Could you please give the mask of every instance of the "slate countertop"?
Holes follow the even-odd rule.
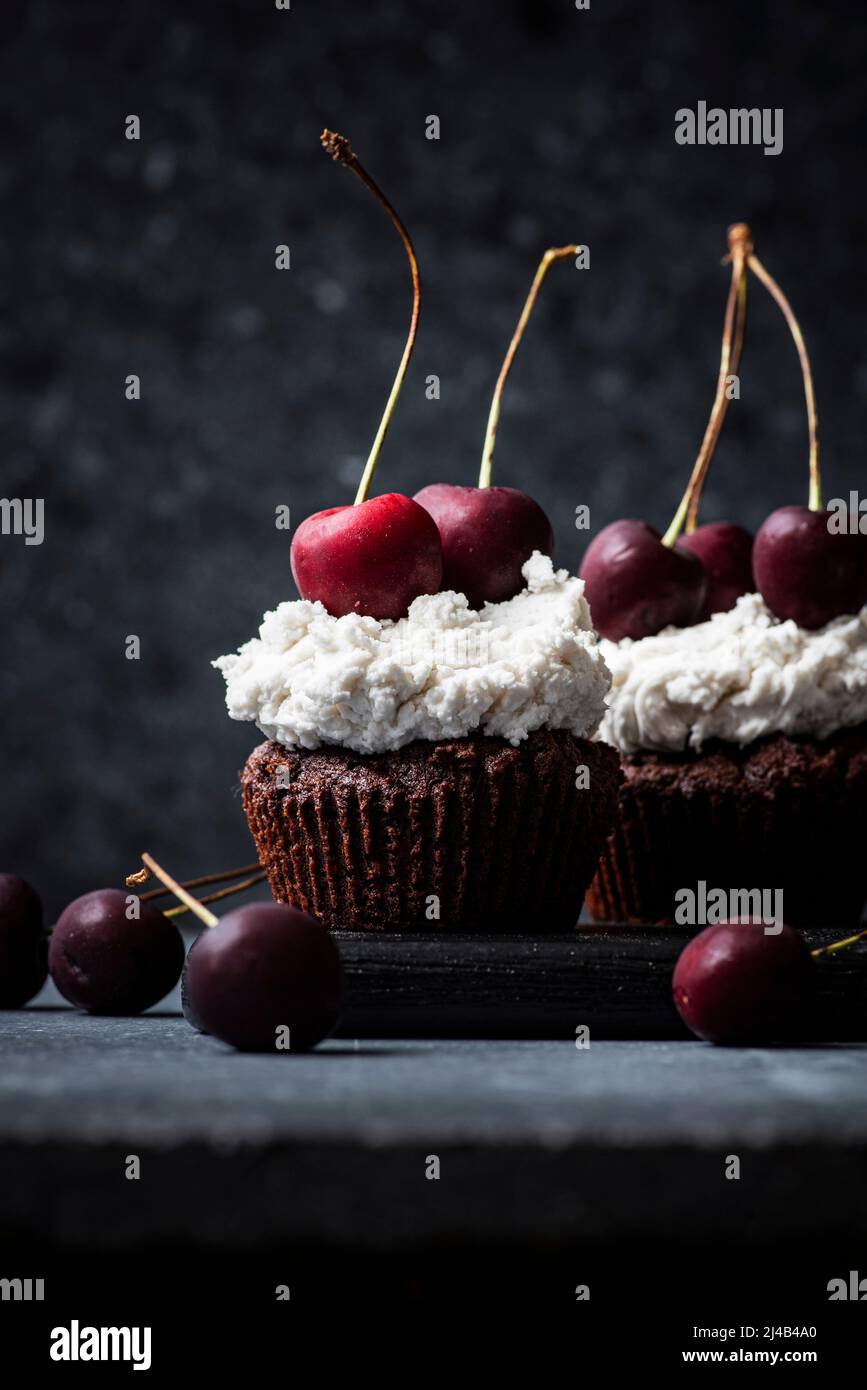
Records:
[[[587,1050],[566,1041],[331,1040],[309,1055],[278,1057],[239,1055],[165,1011],[128,1019],[99,1019],[54,1006],[0,1014],[0,1227],[63,1244],[99,1239],[114,1247],[142,1240],[193,1240],[224,1248],[277,1240],[339,1240],[359,1248],[403,1248],[431,1239],[585,1240],[639,1233],[657,1237],[678,1222],[709,1238],[741,1228],[766,1237],[867,1236],[867,1044],[721,1050],[698,1042],[593,1041]],[[124,1162],[134,1152],[141,1160],[143,1182],[124,1182]],[[741,1181],[724,1181],[729,1155],[740,1157]],[[425,1178],[432,1156],[440,1161],[440,1181]],[[833,1192],[833,1203],[801,1199]]]

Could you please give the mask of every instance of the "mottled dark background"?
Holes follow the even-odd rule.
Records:
[[[54,911],[75,893],[119,880],[146,846],[184,874],[227,866],[251,855],[235,782],[257,731],[228,721],[212,659],[254,634],[262,610],[291,595],[287,535],[273,527],[274,506],[288,502],[295,517],[351,498],[402,346],[408,306],[408,272],[395,234],[359,185],[322,155],[317,138],[324,123],[346,133],[404,214],[417,242],[425,285],[419,348],[381,464],[378,487],[409,492],[434,479],[474,480],[493,380],[540,251],[571,238],[591,245],[591,273],[554,270],[509,386],[497,457],[497,480],[531,490],[555,521],[562,563],[577,565],[583,545],[571,522],[576,503],[590,502],[595,527],[627,512],[666,525],[690,470],[712,396],[727,275],[720,265],[728,222],[749,219],[764,259],[790,292],[814,354],[828,496],[864,484],[867,354],[863,158],[867,29],[860,5],[598,0],[583,14],[570,1],[296,0],[282,13],[270,1],[38,0],[5,10],[0,77],[2,495],[46,498],[47,536],[41,548],[0,537],[2,788],[1,865],[30,877]],[[771,506],[806,497],[805,428],[797,360],[778,311],[755,290],[740,402],[732,415],[707,493],[705,515],[757,523]],[[784,107],[784,152],[774,159],[756,148],[681,148],[674,143],[674,111],[705,99],[710,105]],[[124,400],[126,374],[142,376],[143,400]],[[123,138],[128,113],[142,117],[141,142]],[[273,268],[277,243],[291,246],[291,271]],[[128,633],[141,636],[142,660],[124,659]],[[426,374],[441,376],[441,400],[425,400]],[[425,139],[427,115],[441,118],[440,142]]]

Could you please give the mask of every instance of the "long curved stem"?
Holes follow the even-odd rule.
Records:
[[[345,137],[325,129],[320,137],[323,147],[335,161],[351,169],[385,209],[401,238],[409,260],[413,290],[413,302],[409,332],[398,370],[363,473],[355,499],[355,506],[365,501],[373,478],[382,446],[402,387],[417,335],[420,307],[420,278],[418,264],[413,244],[401,219],[387,198],[361,164]]]
[[[720,373],[727,381],[738,372],[743,348],[746,314],[747,289],[748,277],[742,265],[737,292],[737,301],[734,336],[730,362],[726,364],[723,357],[721,361]],[[693,492],[687,511],[685,530],[688,535],[696,529],[701,499],[711,460],[721,429],[720,420],[712,450],[706,454],[702,473]],[[730,398],[726,394],[726,403]]]
[[[219,890],[205,895],[197,900],[202,904],[206,904],[224,899],[230,896],[243,892],[265,880],[266,874],[262,872],[239,882],[231,884]],[[163,910],[165,916],[172,918],[182,915],[190,910],[186,904],[181,905]]]
[[[821,511],[823,506],[819,465],[818,422],[812,373],[808,354],[800,327],[788,300],[779,286],[751,251],[747,260],[749,267],[771,294],[783,313],[797,349],[802,372],[808,422],[809,444],[809,473],[810,477],[808,506],[811,511]]]
[[[183,881],[180,885],[187,889],[196,888],[217,883],[225,883],[235,879],[243,878],[260,872],[262,866],[257,862],[228,871],[210,874]],[[172,890],[163,885],[139,895],[141,901],[148,901],[164,896]],[[127,877],[126,881],[128,886],[146,881],[150,876],[149,871],[140,871]]]
[[[488,419],[479,477],[479,488],[491,487],[493,455],[499,421],[503,391],[517,351],[543,282],[551,265],[556,261],[577,255],[580,249],[577,245],[547,249],[539,264],[500,371],[495,387]]]
[[[746,224],[734,224],[728,231],[729,255],[732,271],[725,316],[720,365],[714,402],[704,437],[685,492],[670,525],[663,538],[663,544],[670,548],[674,546],[690,513],[696,518],[702,488],[719,438],[728,405],[727,382],[735,359],[732,345],[735,338],[735,322],[742,300],[741,285],[745,277],[745,262],[752,248],[751,234]],[[737,341],[736,355],[739,360],[743,337],[742,323]]]

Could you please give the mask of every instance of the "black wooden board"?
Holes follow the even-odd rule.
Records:
[[[337,1035],[345,1037],[575,1038],[578,1026],[587,1024],[594,1038],[669,1039],[689,1037],[671,1002],[671,977],[675,961],[692,932],[672,927],[582,926],[573,933],[559,936],[472,936],[438,933],[413,935],[374,933],[335,933],[346,971],[346,1006]],[[867,1041],[867,942],[817,960],[817,990],[814,1005],[804,1023],[803,1040]],[[811,947],[840,938],[839,929],[804,933]]]

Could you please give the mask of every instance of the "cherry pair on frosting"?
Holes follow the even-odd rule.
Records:
[[[396,377],[352,506],[334,507],[311,516],[299,525],[291,547],[292,572],[303,599],[319,600],[334,617],[356,613],[382,619],[403,618],[414,598],[449,588],[465,594],[472,607],[508,599],[525,587],[521,569],[535,549],[552,556],[554,548],[553,530],[542,508],[519,489],[491,486],[491,464],[504,384],[545,274],[554,261],[577,253],[578,247],[552,248],[542,259],[498,380],[491,409],[478,488],[439,483],[424,488],[413,498],[395,492],[371,498],[367,497],[382,446],[414,347],[419,318],[420,278],[413,244],[398,215],[361,164],[345,138],[325,130],[321,143],[334,160],[351,169],[385,208],[400,235],[410,263],[414,296],[409,333]]]
[[[602,529],[588,548],[580,568],[595,627],[601,636],[614,640],[651,636],[667,626],[686,627],[732,607],[740,595],[754,589],[752,569],[752,536],[743,528],[729,521],[696,527],[699,498],[728,406],[727,379],[737,368],[742,344],[745,300],[744,240],[733,227],[729,235],[732,276],[726,311],[722,353],[716,395],[708,426],[686,491],[674,519],[664,536],[643,520],[628,519],[617,521]]]
[[[809,360],[798,323],[782,291],[755,256],[749,227],[738,223],[729,229],[729,258],[732,268],[716,397],[700,452],[678,511],[664,536],[642,520],[618,520],[602,530],[589,546],[581,567],[594,624],[600,635],[614,640],[651,636],[667,626],[686,627],[732,607],[740,595],[758,590],[775,617],[793,620],[806,629],[817,629],[839,615],[857,612],[867,600],[867,540],[863,536],[833,534],[828,527],[830,514],[822,508],[815,404]],[[734,522],[695,526],[701,493],[726,412],[729,375],[737,371],[743,339],[747,267],[764,284],[782,310],[797,347],[803,373],[810,441],[810,491],[808,507],[792,505],[777,509],[766,519],[755,537]]]

